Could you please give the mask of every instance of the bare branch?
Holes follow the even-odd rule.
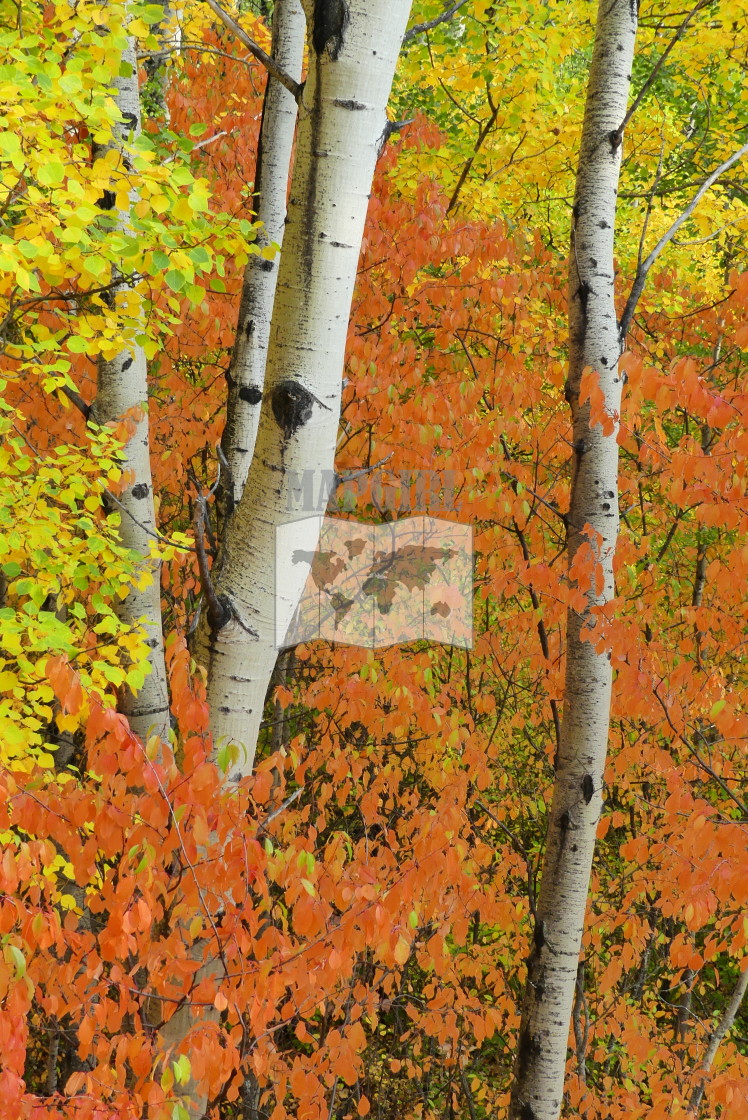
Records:
[[[216,0],[203,0],[225,25],[242,43],[257,60],[264,66],[268,73],[284,86],[298,102],[301,96],[303,85],[299,83],[277,64],[271,56],[267,54],[221,6]]]
[[[748,144],[745,144],[712,172],[702,184],[686,208],[670,227],[638,269],[632,288],[619,323],[619,333],[622,345],[626,337],[649,271],[663,250],[692,214],[704,195],[723,174],[748,153]]]
[[[257,831],[258,837],[262,834],[270,823],[303,794],[305,786],[300,787],[280,804],[277,808],[267,815],[259,825]]]
[[[139,527],[143,531],[150,537],[155,540],[181,551],[192,553],[194,550],[190,547],[176,542],[150,529],[135,517],[129,509],[110,491],[106,490],[104,493],[106,501],[111,501]]]
[[[528,900],[533,918],[537,921],[536,904],[536,887],[534,871],[532,861],[526,849],[510,830],[485,804],[481,799],[475,799],[475,805],[491,819],[507,838],[515,851],[525,863],[528,889]]]
[[[452,7],[446,10],[432,20],[419,24],[415,25],[407,31],[402,40],[402,46],[406,45],[419,35],[428,31],[442,23],[447,21],[453,17],[456,13],[468,0],[459,0]]]
[[[207,516],[205,497],[198,491],[194,504],[195,549],[197,556],[199,572],[202,589],[208,608],[208,616],[212,626],[219,628],[225,624],[231,612],[217,595],[212,581],[204,541]]]
[[[714,0],[699,0],[695,7],[691,10],[678,28],[675,34],[656,63],[615,133],[616,143],[620,143],[625,129],[646,94],[656,79],[665,61],[673,49],[684,34],[692,18],[703,8],[709,5]],[[610,143],[614,143],[613,136]]]
[[[731,996],[719,1021],[710,1035],[708,1045],[699,1069],[699,1079],[692,1091],[689,1103],[689,1113],[697,1116],[705,1090],[708,1077],[719,1047],[725,1036],[732,1027],[748,987],[748,970],[741,972]]]
[[[67,385],[61,385],[61,391],[68,399],[81,413],[87,421],[91,411],[91,405],[87,403],[79,393]]]

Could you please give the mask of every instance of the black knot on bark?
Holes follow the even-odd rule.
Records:
[[[238,395],[240,400],[252,405],[257,405],[262,399],[262,391],[256,386],[244,386],[240,388]]]
[[[344,41],[344,32],[348,23],[348,7],[344,0],[315,0],[313,21],[312,42],[316,54],[320,55],[326,50],[333,61],[337,58]]]
[[[132,489],[132,496],[136,499],[143,499],[147,497],[149,492],[149,488],[147,484],[143,483],[138,483]]]
[[[276,385],[271,392],[271,406],[276,422],[283,432],[285,438],[289,439],[311,419],[314,403],[316,398],[300,383],[290,380],[285,380]]]
[[[211,631],[214,634],[221,630],[231,620],[233,613],[230,601],[226,595],[214,596],[214,601],[209,605],[208,612],[208,618]]]

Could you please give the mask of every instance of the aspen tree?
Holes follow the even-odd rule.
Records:
[[[306,0],[309,65],[300,105],[297,147],[269,341],[264,391],[253,462],[240,501],[224,537],[221,573],[201,619],[196,656],[206,668],[214,746],[236,744],[239,759],[231,780],[251,773],[265,696],[276,659],[277,639],[291,620],[306,581],[307,566],[293,562],[296,550],[315,551],[319,529],[317,520],[294,510],[295,485],[304,473],[319,485],[332,472],[340,408],[343,363],[352,296],[376,158],[387,134],[386,106],[410,7],[408,0],[344,3],[340,0]],[[276,550],[277,530],[294,521],[286,548]]]
[[[237,328],[228,379],[227,417],[221,445],[231,474],[225,488],[232,490],[228,503],[229,509],[239,501],[252,459],[260,414],[268,343],[280,257],[267,258],[253,254],[246,265]],[[297,105],[293,94],[269,74],[264,100],[254,187],[257,220],[262,223],[257,235],[258,247],[282,246],[284,232],[289,171],[297,116]],[[306,25],[301,0],[278,0],[273,10],[272,57],[295,81],[300,81]]]
[[[151,732],[166,740],[170,724],[168,688],[164,657],[160,591],[160,563],[151,557],[153,544],[156,539],[156,522],[150,454],[146,357],[142,347],[132,342],[113,358],[99,360],[97,395],[90,417],[100,424],[119,419],[134,410],[139,413],[134,432],[123,449],[121,466],[131,479],[116,501],[121,513],[120,535],[123,543],[143,558],[138,568],[151,577],[146,587],[133,587],[119,608],[120,618],[134,626],[143,625],[149,650],[150,672],[136,696],[127,690],[121,698],[120,709],[128,716],[132,729],[144,740]],[[120,73],[114,79],[117,104],[122,116],[121,131],[122,143],[139,135],[141,126],[141,107],[134,40],[129,38]],[[111,295],[114,302],[137,298],[124,281]],[[120,211],[116,219],[123,230],[128,229],[128,214]],[[128,155],[121,149],[122,163],[128,171]],[[131,206],[137,201],[136,190],[130,192]]]
[[[636,0],[600,0],[576,180],[569,263],[569,362],[566,394],[573,420],[572,485],[567,520],[569,573],[585,569],[590,586],[584,589],[584,605],[568,612],[565,700],[553,795],[524,998],[510,1109],[511,1120],[556,1120],[561,1111],[568,1039],[598,820],[600,816],[609,727],[612,674],[610,654],[583,634],[614,595],[613,561],[619,527],[617,417],[620,411],[622,376],[618,369],[621,344],[614,299],[614,231],[622,146],[622,128],[626,115],[637,26]],[[590,424],[591,402],[582,398],[582,378],[588,369],[596,372],[609,422]]]

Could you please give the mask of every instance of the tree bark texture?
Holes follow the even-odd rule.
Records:
[[[293,508],[300,477],[314,478],[314,493],[333,469],[348,321],[370,191],[379,147],[386,135],[386,106],[410,6],[409,0],[305,0],[308,30],[309,70],[299,110],[297,148],[269,342],[264,392],[254,457],[241,499],[224,535],[222,568],[216,587],[222,611],[205,612],[198,635],[197,657],[207,669],[212,731],[216,748],[227,742],[239,746],[239,761],[230,774],[232,782],[251,772],[266,692],[277,654],[277,634],[283,634],[298,604],[309,569],[297,556],[315,552],[320,521]],[[292,523],[282,546],[276,549],[277,530]]]
[[[235,341],[228,376],[227,420],[222,439],[222,448],[231,473],[226,485],[228,513],[239,502],[253,456],[262,402],[269,335],[279,267],[279,255],[270,260],[252,253],[246,265]],[[264,248],[274,244],[283,246],[289,173],[297,116],[297,106],[294,97],[281,83],[268,76],[264,102],[254,184],[256,216],[262,225],[257,235],[257,246]],[[273,11],[272,57],[295,81],[300,81],[306,28],[305,16],[300,0],[277,0]]]
[[[141,347],[132,342],[112,359],[99,361],[97,394],[91,417],[100,424],[119,419],[131,409],[142,410],[133,435],[124,448],[121,464],[124,470],[131,473],[131,482],[118,498],[121,523],[119,532],[123,543],[142,557],[137,570],[151,575],[151,583],[141,590],[133,587],[118,609],[119,617],[128,625],[144,627],[149,651],[150,672],[137,696],[126,690],[121,700],[120,709],[128,718],[134,732],[143,739],[153,732],[166,740],[170,725],[168,689],[161,618],[160,563],[150,558],[152,544],[156,536],[156,520],[150,459],[146,356]],[[129,39],[122,61],[130,67],[130,74],[114,78],[117,104],[124,119],[120,127],[123,140],[140,133],[141,111],[134,41]],[[111,295],[115,303],[126,295],[129,287],[124,283]],[[127,230],[129,215],[123,211],[117,216],[121,227]],[[127,155],[122,149],[122,159],[127,166]],[[131,205],[138,200],[131,191]]]
[[[621,126],[626,113],[637,25],[636,0],[601,0],[597,17],[573,207],[569,275],[569,367],[566,393],[573,419],[573,460],[568,532],[568,557],[571,571],[586,557],[592,586],[578,585],[585,594],[585,606],[568,614],[564,713],[533,941],[529,958],[510,1109],[510,1120],[557,1120],[561,1111],[569,1032],[597,826],[600,814],[609,725],[612,673],[609,653],[584,638],[583,631],[594,623],[595,609],[608,603],[614,596],[613,561],[618,531],[617,423],[590,425],[590,403],[581,401],[580,387],[584,370],[596,370],[609,416],[618,419],[623,381],[618,371],[620,341],[614,302],[614,228],[621,153]]]
[[[694,1116],[698,1115],[710,1073],[719,1048],[725,1037],[732,1028],[748,988],[748,970],[744,970],[740,974],[729,1000],[719,1021],[710,1035],[706,1050],[697,1074],[697,1079],[692,1091],[689,1103],[689,1114]]]

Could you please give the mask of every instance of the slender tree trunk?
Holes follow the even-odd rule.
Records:
[[[149,648],[150,673],[136,696],[125,690],[119,709],[128,716],[132,729],[143,739],[153,732],[165,739],[170,726],[168,691],[161,620],[160,563],[149,558],[156,533],[156,523],[149,446],[149,423],[147,411],[147,363],[142,348],[133,343],[112,359],[99,361],[97,395],[91,416],[100,424],[119,419],[129,410],[137,408],[143,410],[133,435],[124,448],[121,466],[133,476],[126,489],[118,498],[118,508],[121,514],[120,536],[124,544],[142,557],[137,572],[146,572],[152,577],[149,585],[141,590],[133,588],[117,610],[121,619],[132,626],[143,624]],[[141,119],[137,64],[133,39],[129,41],[123,56],[123,68],[131,73],[115,77],[116,99],[124,121],[120,127],[123,139],[140,133]],[[115,302],[124,296],[128,289],[124,283],[112,296]],[[128,213],[120,213],[119,220],[123,230],[128,228]],[[131,204],[138,200],[131,195]]]
[[[409,0],[304,0],[308,24],[309,70],[300,107],[297,149],[269,343],[265,385],[254,458],[240,502],[225,534],[223,565],[217,586],[218,604],[204,614],[198,637],[197,656],[208,669],[208,694],[214,743],[233,742],[241,749],[231,781],[251,772],[267,686],[276,660],[277,637],[283,635],[299,601],[310,567],[300,559],[315,552],[319,531],[318,520],[293,512],[301,476],[312,479],[315,494],[331,476],[339,417],[343,362],[352,295],[375,162],[386,133],[385,109],[410,6]]]
[[[253,253],[246,264],[236,336],[228,375],[227,417],[221,445],[232,475],[226,487],[227,513],[239,502],[253,456],[264,386],[268,341],[279,267],[279,256],[269,260]],[[289,172],[297,115],[297,106],[293,96],[281,83],[269,76],[265,93],[255,175],[255,199],[256,215],[262,226],[257,235],[257,246],[283,245]],[[273,16],[272,57],[295,81],[300,81],[306,28],[305,16],[300,0],[276,0]]]
[[[569,372],[566,392],[573,418],[573,465],[568,530],[569,568],[587,557],[592,587],[584,586],[585,606],[568,614],[565,698],[562,730],[538,902],[534,941],[529,960],[510,1109],[510,1120],[557,1120],[561,1111],[569,1032],[597,825],[602,805],[602,788],[608,736],[612,673],[609,654],[583,639],[583,630],[594,622],[594,609],[609,602],[614,596],[613,561],[618,529],[616,424],[590,426],[590,405],[579,398],[584,369],[596,370],[608,413],[616,418],[620,408],[622,381],[618,371],[620,344],[614,301],[614,227],[621,154],[621,126],[626,113],[637,24],[636,0],[600,0],[577,174],[571,238],[569,306]]]
[[[710,1035],[705,1054],[698,1071],[697,1081],[692,1091],[689,1103],[689,1114],[694,1116],[698,1114],[712,1066],[720,1045],[732,1027],[748,988],[748,970],[741,972],[734,989],[721,1018]]]

